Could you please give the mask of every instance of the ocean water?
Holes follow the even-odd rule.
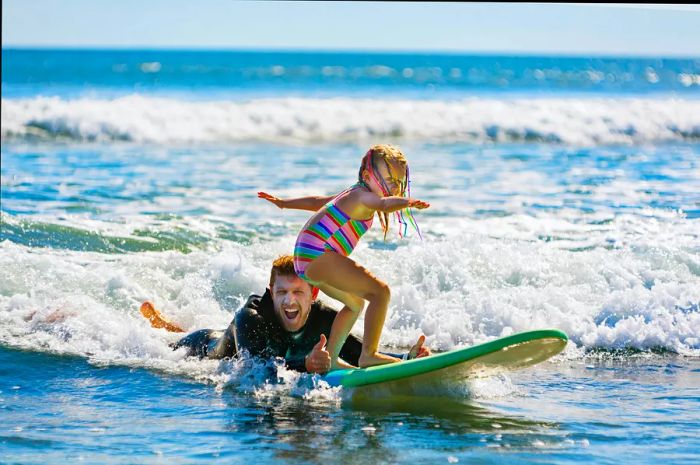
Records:
[[[527,57],[349,53],[2,50],[0,294],[0,463],[327,463],[671,463],[700,462],[700,80],[700,59]],[[247,295],[264,291],[272,259],[290,251],[308,212],[281,210],[255,197],[260,189],[282,196],[336,193],[354,182],[362,154],[374,143],[399,144],[411,164],[413,196],[431,202],[431,208],[414,213],[424,237],[399,238],[394,223],[385,242],[377,227],[364,237],[352,257],[390,284],[392,299],[381,344],[406,350],[421,333],[435,352],[465,347],[524,330],[552,327],[565,331],[571,339],[562,355],[530,369],[488,379],[469,380],[423,398],[385,398],[359,403],[349,390],[328,387],[316,377],[287,371],[277,362],[190,360],[167,346],[179,336],[151,328],[137,310],[147,298],[187,330],[225,327]]]

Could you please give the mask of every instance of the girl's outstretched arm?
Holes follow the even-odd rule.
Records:
[[[334,198],[334,196],[312,196],[287,199],[281,199],[265,192],[258,192],[258,197],[269,201],[281,209],[296,209],[313,211],[317,211],[328,202]]]
[[[420,209],[428,208],[431,204],[417,199],[398,196],[381,197],[371,192],[364,192],[360,200],[365,206],[374,210],[383,212],[390,213],[409,207]]]

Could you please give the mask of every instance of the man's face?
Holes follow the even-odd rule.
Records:
[[[300,278],[296,276],[277,275],[273,286],[271,290],[275,313],[284,329],[289,332],[295,332],[301,329],[305,325],[308,318],[313,299],[311,286]]]

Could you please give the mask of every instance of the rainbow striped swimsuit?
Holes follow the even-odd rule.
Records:
[[[307,225],[298,236],[294,251],[294,263],[295,271],[299,277],[312,284],[315,284],[305,276],[305,271],[309,264],[319,256],[328,250],[347,256],[352,252],[364,233],[371,227],[374,215],[366,220],[358,220],[352,219],[335,204],[342,195],[359,186],[356,185],[342,192],[324,206],[325,214],[312,225]]]

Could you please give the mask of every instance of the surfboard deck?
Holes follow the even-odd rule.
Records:
[[[561,352],[567,344],[568,338],[564,332],[556,329],[542,329],[518,333],[474,346],[450,351],[412,360],[362,369],[347,369],[331,371],[323,379],[332,386],[340,386],[354,388],[367,387],[384,390],[393,394],[413,394],[433,387],[468,378],[485,377],[530,366],[543,361]]]

